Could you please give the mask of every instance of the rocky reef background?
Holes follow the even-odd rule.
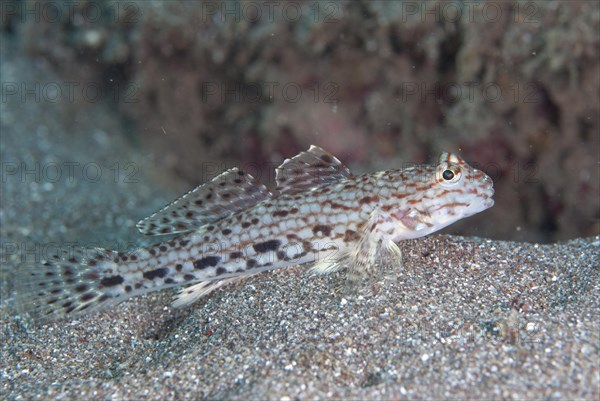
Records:
[[[206,180],[225,168],[237,165],[269,182],[273,178],[268,172],[279,162],[314,143],[328,149],[357,172],[431,161],[443,150],[456,151],[491,175],[496,185],[496,206],[485,213],[451,227],[450,232],[513,240],[552,241],[600,233],[599,119],[600,101],[600,7],[596,1],[482,2],[406,1],[239,2],[103,1],[53,2],[7,1],[2,4],[2,38],[34,63],[42,64],[61,77],[55,82],[41,82],[35,95],[23,94],[20,82],[3,82],[3,96],[41,96],[44,101],[57,92],[46,93],[52,83],[57,85],[65,119],[74,124],[94,112],[98,102],[107,103],[126,128],[107,134],[124,138],[152,156],[173,180],[171,185],[181,191]]]

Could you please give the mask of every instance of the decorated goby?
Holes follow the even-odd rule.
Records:
[[[147,292],[178,286],[187,286],[180,293],[174,305],[186,305],[223,284],[264,271],[313,262],[314,272],[327,273],[346,267],[359,275],[370,275],[380,260],[399,261],[400,252],[396,242],[424,236],[492,206],[493,182],[486,174],[468,165],[457,155],[443,152],[435,165],[410,167],[354,176],[334,155],[312,145],[307,151],[285,161],[276,170],[276,187],[275,195],[248,174],[235,168],[228,170],[207,183],[198,187],[138,224],[139,232],[149,235],[177,234],[157,245],[124,253],[97,248],[81,255],[61,255],[25,270],[27,278],[18,281],[16,294],[18,305],[33,317],[55,318],[74,315],[98,309]]]

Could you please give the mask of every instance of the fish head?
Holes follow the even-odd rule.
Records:
[[[432,183],[423,197],[423,207],[429,215],[431,223],[438,229],[444,227],[457,221],[488,209],[494,205],[492,197],[494,193],[493,183],[490,177],[483,172],[467,164],[460,156],[450,153],[444,152],[440,156],[433,172],[434,176],[430,178]]]
[[[389,231],[393,241],[417,238],[433,233],[457,221],[490,208],[495,204],[492,198],[494,192],[492,179],[481,171],[469,165],[457,155],[449,153],[442,153],[435,165],[419,166],[414,166],[399,170],[392,170],[384,175],[388,180],[388,185],[394,189],[387,200],[387,204],[381,210],[387,210],[390,223]]]

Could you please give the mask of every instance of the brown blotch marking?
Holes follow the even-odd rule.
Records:
[[[223,187],[227,184],[225,183],[227,182],[223,181],[218,184],[222,187]]]
[[[281,245],[281,241],[277,240],[269,240],[264,242],[263,242],[253,245],[254,250],[259,253],[265,253],[269,251],[276,251]]]
[[[104,278],[100,281],[100,285],[103,287],[111,287],[116,286],[124,282],[124,278],[123,277],[119,275],[114,275],[116,276],[112,276]]]
[[[176,242],[175,239],[171,239],[173,240],[170,240],[167,242],[170,247],[174,247],[176,246]]]
[[[287,216],[289,212],[285,210],[281,210],[273,212],[273,217],[283,217]]]
[[[76,258],[72,257],[67,260],[71,263],[78,263],[78,260]]]
[[[176,264],[175,268],[177,272],[178,271],[181,271],[183,267],[182,264]]]
[[[99,274],[96,272],[92,272],[85,274],[84,278],[91,280],[97,280],[99,278]]]
[[[72,301],[69,301],[61,305],[64,307],[67,308],[71,306],[72,305]]]
[[[159,231],[163,234],[165,234],[169,232],[169,228],[165,227],[164,227]],[[183,228],[182,226],[178,226],[179,228]]]
[[[49,272],[51,271],[45,273],[46,278],[47,277],[51,277],[55,276],[55,273],[53,272]]]
[[[180,240],[179,245],[179,246],[183,247],[187,246],[190,241],[188,240]]]
[[[234,179],[234,183],[239,184],[243,181],[239,178],[235,178],[237,179]]]
[[[299,212],[299,209],[296,207],[295,207],[291,209],[290,212],[291,214],[295,214]]]
[[[185,274],[184,276],[184,280],[188,281],[195,280],[195,275],[191,274]]]
[[[137,255],[134,254],[130,256],[131,261],[137,261],[138,257],[137,259]]]
[[[323,234],[323,236],[329,236],[331,232],[331,227],[326,225],[317,225],[313,228],[313,232],[316,236],[319,232]]]
[[[224,267],[218,267],[216,271],[216,275],[220,275],[225,274],[228,272]]]
[[[421,199],[411,199],[407,201],[407,203],[413,205],[413,204],[417,204],[421,202]]]
[[[306,252],[313,250],[313,246],[311,242],[306,240],[302,241],[303,250]]]
[[[203,201],[199,199],[195,201],[195,204],[199,206],[202,206],[203,202]]]
[[[405,193],[394,193],[393,192],[392,197],[399,199],[401,199],[405,198],[411,194]]]
[[[249,259],[248,261],[247,259],[246,266],[248,268],[252,268],[256,266],[257,266],[257,261],[254,259]]]
[[[276,254],[279,260],[289,260],[285,252],[281,251],[277,251],[277,253]]]
[[[139,283],[139,282],[135,284],[134,287],[135,289],[139,289],[142,288],[142,283]]]
[[[215,227],[214,225],[210,225],[206,227],[207,231],[212,231],[216,228]]]
[[[344,208],[344,205],[334,202],[330,202],[331,208],[334,209],[339,209]]]
[[[448,203],[441,206],[439,209],[450,207],[464,206],[468,206],[468,203],[460,202],[451,202],[453,203]]]
[[[52,290],[49,292],[52,294],[57,294],[62,292],[62,288],[57,288]]]
[[[143,277],[149,280],[153,280],[155,278],[162,278],[168,274],[169,270],[168,268],[159,268],[154,270],[146,272],[143,273]]]
[[[212,197],[212,193],[208,193],[205,197],[206,200],[210,200]]]
[[[242,257],[243,255],[243,253],[241,252],[232,252],[231,254],[230,252],[229,258],[230,260],[234,260]]]
[[[175,282],[176,281],[172,278],[167,278],[164,280],[165,284],[174,284]]]
[[[247,222],[243,222],[241,225],[242,228],[246,228],[250,227],[251,223]]]
[[[221,259],[219,256],[208,256],[201,259],[194,261],[194,268],[199,270],[204,269],[208,267],[213,267],[217,265]]]
[[[251,221],[251,223],[255,225],[258,224],[259,220],[258,218],[253,218]]]
[[[163,221],[161,222],[165,224],[169,223],[170,220],[166,217],[163,217],[161,221]]]
[[[322,160],[327,163],[331,163],[333,162],[333,158],[328,154],[324,154],[320,156],[321,160]]]
[[[227,229],[223,229],[222,232],[223,235],[228,235],[232,233],[232,231],[231,230],[226,228]]]
[[[372,202],[378,202],[380,198],[378,197],[380,196],[365,196],[359,200],[359,204],[361,205],[364,204],[368,204]]]
[[[190,211],[189,211],[184,215],[188,218],[192,218],[194,216],[194,212]]]
[[[89,301],[93,299],[94,299],[95,295],[89,292],[87,294],[83,294],[79,299],[80,299],[85,302],[85,301]]]
[[[153,248],[152,247],[149,251],[149,253],[153,256],[157,255],[156,254],[156,250]]]
[[[299,237],[295,234],[287,234],[286,236],[288,240],[292,241],[298,239]]]
[[[66,314],[70,313],[76,309],[76,306],[72,306],[68,308],[65,311],[65,313],[68,313]]]
[[[206,243],[207,242],[210,240],[210,236],[206,235],[203,237],[203,239]]]
[[[163,245],[162,244],[159,248],[160,251],[162,252],[166,252],[167,250],[167,246]]]
[[[351,242],[358,241],[360,238],[360,236],[356,231],[352,230],[346,230],[344,236],[344,241],[347,242]]]
[[[231,196],[231,194],[226,192],[226,193],[221,194],[221,197],[224,199],[229,199]]]
[[[88,290],[88,286],[84,284],[75,287],[75,291],[80,293],[84,292]]]
[[[110,297],[110,296],[106,294],[102,294],[104,295],[101,295],[99,299],[96,301],[99,303],[103,302],[109,299]]]
[[[125,285],[125,290],[127,293],[131,292],[133,288],[132,289],[131,285],[127,285],[126,287]]]

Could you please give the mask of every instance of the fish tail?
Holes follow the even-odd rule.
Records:
[[[17,272],[14,279],[14,296],[16,309],[22,315],[27,315],[36,320],[50,320],[77,315],[104,308],[111,304],[118,302],[128,297],[121,285],[124,279],[119,273],[118,252],[96,248],[88,251],[90,257],[83,255],[57,255],[36,265],[29,265],[24,267]]]

